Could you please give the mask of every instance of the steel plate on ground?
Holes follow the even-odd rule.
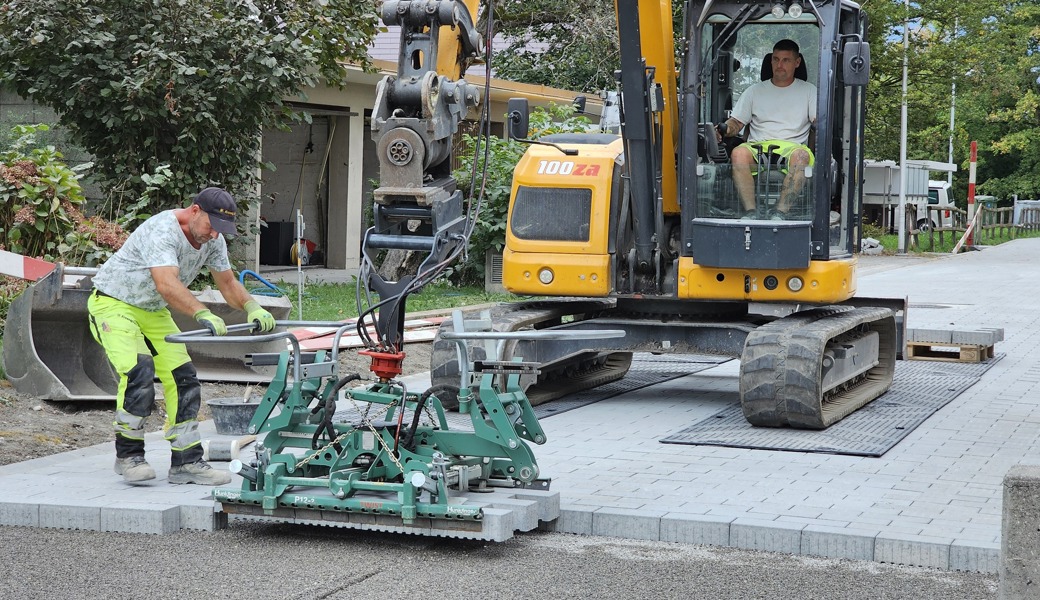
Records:
[[[941,363],[898,360],[893,384],[889,391],[844,419],[822,431],[756,427],[747,422],[738,402],[682,430],[661,439],[662,444],[706,445],[771,450],[823,453],[878,457],[884,454],[929,417],[978,381],[985,372],[1004,355],[1000,354],[985,363]]]

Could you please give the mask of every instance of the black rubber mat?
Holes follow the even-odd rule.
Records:
[[[630,370],[622,379],[544,403],[533,408],[538,419],[547,418],[625,393],[702,371],[728,361],[729,357],[702,355],[655,355],[648,353],[635,353]],[[334,422],[352,422],[360,420],[363,413],[375,418],[383,417],[377,407],[371,407],[366,403],[358,403],[356,407],[352,401],[339,401]],[[451,430],[473,430],[470,416],[448,411],[446,417]],[[407,410],[403,422],[411,422],[412,412]]]
[[[620,380],[553,400],[534,407],[535,414],[540,419],[559,414],[631,391],[701,371],[730,360],[731,358],[702,355],[655,355],[647,353],[635,353],[628,373]]]
[[[661,440],[661,443],[722,446],[743,448],[880,457],[933,414],[977,382],[985,372],[1004,355],[1000,354],[983,363],[968,363],[917,361],[897,361],[893,384],[888,392],[854,413],[823,431],[812,431],[783,428],[754,427],[745,420],[734,389],[734,403],[719,412]]]

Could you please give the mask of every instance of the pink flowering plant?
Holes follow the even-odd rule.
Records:
[[[90,168],[89,164],[71,168],[64,163],[62,154],[52,146],[37,144],[37,133],[48,129],[47,125],[16,125],[13,130],[13,141],[7,149],[0,152],[0,248],[26,256],[61,262],[79,266],[95,266],[108,258],[125,241],[127,234],[121,226],[96,216],[86,217],[81,210],[85,199],[80,183],[81,171]]]

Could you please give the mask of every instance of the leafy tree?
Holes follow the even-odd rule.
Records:
[[[1034,2],[998,2],[994,0],[929,0],[910,3],[909,12],[902,1],[893,0],[865,6],[871,16],[872,80],[868,93],[866,144],[868,157],[894,159],[899,156],[903,43],[903,19],[909,19],[907,156],[912,159],[948,160],[950,115],[956,85],[954,160],[961,168],[955,176],[957,196],[963,202],[967,185],[968,150],[972,139],[978,142],[979,151],[977,177],[980,192],[1008,198],[1017,192],[1021,197],[1040,196],[1040,123],[1036,108],[1038,87],[1034,70],[1040,66],[1040,55],[1037,51],[1040,11]]]
[[[96,157],[97,179],[107,199],[106,215],[146,214],[179,205],[207,184],[223,185],[244,201],[253,195],[258,174],[260,133],[263,127],[280,126],[303,116],[282,100],[321,83],[343,85],[346,61],[367,65],[366,49],[377,27],[374,3],[343,0],[286,1],[282,0],[10,0],[0,6],[0,84],[11,84],[18,93],[54,109],[77,142]]]
[[[616,88],[613,72],[619,67],[617,30],[613,0],[507,0],[494,3],[495,30],[509,42],[508,47],[498,51],[492,61],[497,74],[507,79],[587,92]]]

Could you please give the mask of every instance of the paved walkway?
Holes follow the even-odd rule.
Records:
[[[976,384],[926,421],[883,457],[874,458],[662,444],[657,440],[722,408],[736,392],[736,364],[734,360],[707,371],[639,390],[542,420],[550,442],[535,449],[543,475],[551,477],[561,500],[561,517],[551,526],[558,531],[840,557],[993,573],[999,571],[1002,477],[1016,463],[1040,464],[1040,395],[1032,390],[1040,379],[1040,316],[1032,300],[1040,296],[1040,239],[1028,239],[956,257],[864,257],[860,268],[859,296],[907,296],[911,302],[908,327],[945,329],[1004,328],[1005,340],[996,346],[1004,356]],[[203,528],[215,522],[203,488],[157,484],[149,494],[122,484],[111,471],[111,449],[106,445],[0,468],[0,524],[30,525],[161,532],[181,528]],[[156,468],[163,472],[162,450],[157,450]]]

